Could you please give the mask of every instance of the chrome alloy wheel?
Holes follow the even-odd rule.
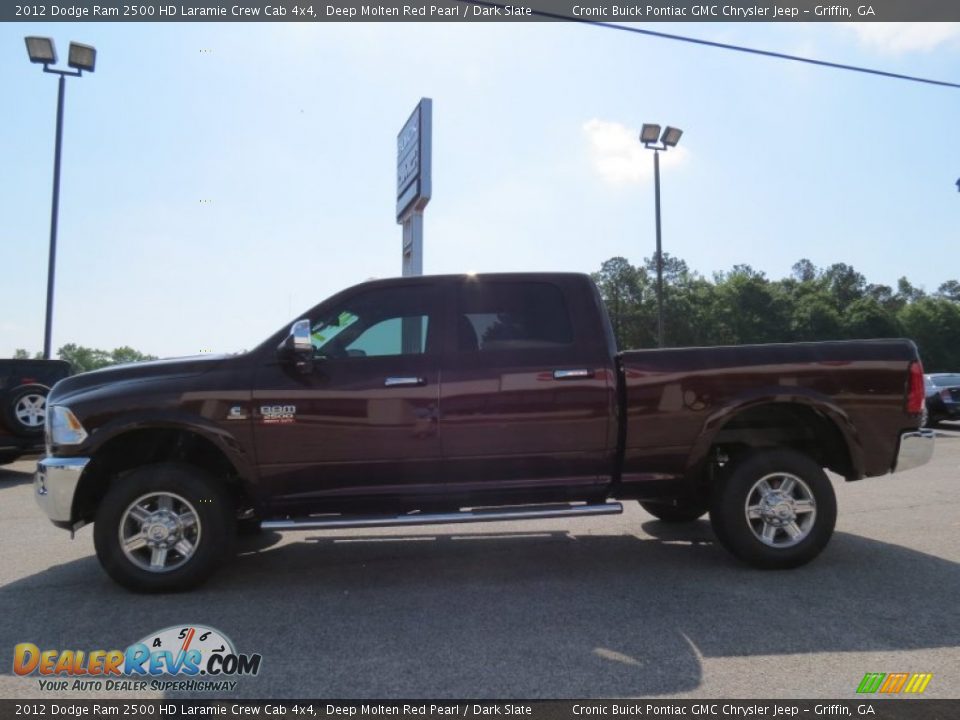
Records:
[[[38,428],[43,426],[45,421],[45,412],[46,398],[43,394],[37,393],[30,393],[19,398],[14,407],[14,413],[17,419],[24,427],[31,428]]]
[[[126,557],[137,566],[145,570],[156,573],[169,572],[182,566],[193,556],[201,538],[201,527],[197,511],[186,499],[173,493],[157,492],[142,496],[129,505],[122,515],[119,527],[120,545]]]
[[[746,520],[755,537],[767,546],[779,549],[795,546],[810,534],[816,520],[816,504],[810,487],[798,476],[787,473],[773,473],[763,477],[754,484],[747,496],[745,507]]]

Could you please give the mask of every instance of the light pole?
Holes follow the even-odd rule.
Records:
[[[53,297],[59,200],[60,168],[65,82],[65,76],[80,77],[84,70],[93,73],[96,59],[96,50],[92,46],[71,42],[69,47],[68,64],[74,71],[52,69],[48,66],[57,62],[56,52],[52,39],[43,37],[26,37],[25,41],[29,57],[31,62],[43,64],[43,72],[59,75],[52,199],[46,311],[44,341],[44,359],[51,359],[51,344]]]
[[[663,268],[661,234],[660,185],[659,158],[659,151],[666,151],[671,147],[675,147],[683,133],[680,129],[668,126],[664,129],[662,135],[660,125],[654,124],[643,124],[641,131],[640,140],[646,149],[654,149],[655,203],[657,290],[657,323],[658,347],[663,347],[663,301],[662,272]]]

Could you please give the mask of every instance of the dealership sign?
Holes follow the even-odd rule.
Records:
[[[422,210],[430,200],[431,192],[432,99],[422,98],[397,136],[397,197],[396,214],[398,222],[402,222],[407,214]]]

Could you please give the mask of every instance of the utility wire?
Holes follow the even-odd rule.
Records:
[[[891,72],[858,66],[832,62],[817,59],[702,39],[641,28],[637,28],[614,23],[609,23],[574,17],[539,10],[531,9],[532,14],[551,19],[580,23],[613,30],[617,30],[670,40],[695,44],[744,53],[804,63],[819,66],[944,87],[960,89],[960,83],[956,83]],[[464,4],[504,9],[506,5],[480,0],[456,0]]]

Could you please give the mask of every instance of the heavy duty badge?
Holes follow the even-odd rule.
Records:
[[[296,416],[296,405],[265,405],[260,407],[260,414],[263,423],[272,424],[285,424],[295,422]]]

